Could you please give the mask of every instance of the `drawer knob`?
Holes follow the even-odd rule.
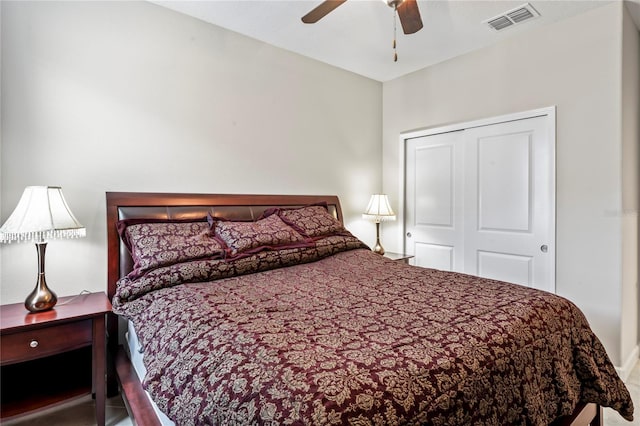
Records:
[[[36,348],[39,344],[40,343],[36,340],[32,340],[29,344],[30,347],[32,348]]]

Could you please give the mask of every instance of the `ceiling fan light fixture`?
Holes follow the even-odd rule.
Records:
[[[380,0],[382,1],[390,7],[395,8],[396,8],[405,1],[403,0]]]

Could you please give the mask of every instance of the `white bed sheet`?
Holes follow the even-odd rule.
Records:
[[[143,362],[143,352],[132,323],[133,322],[127,321],[127,331],[125,334],[126,345],[129,358],[137,375],[142,380],[146,374],[146,369]],[[150,402],[158,418],[163,426],[175,426],[175,423],[168,418],[157,406],[148,393],[145,391],[146,396]]]

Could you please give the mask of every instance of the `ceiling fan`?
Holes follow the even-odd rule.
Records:
[[[404,34],[412,34],[420,30],[423,26],[420,14],[416,0],[382,0],[389,6],[395,9],[400,20]],[[302,17],[302,22],[310,24],[318,21],[339,6],[343,4],[346,0],[326,0]]]

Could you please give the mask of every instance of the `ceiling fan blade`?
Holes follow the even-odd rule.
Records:
[[[412,34],[418,31],[423,28],[423,25],[418,7],[416,0],[404,0],[397,8],[397,12],[405,34]]]
[[[302,22],[307,23],[314,23],[318,21],[326,15],[345,2],[347,0],[325,0],[319,5],[304,16],[302,18]]]

